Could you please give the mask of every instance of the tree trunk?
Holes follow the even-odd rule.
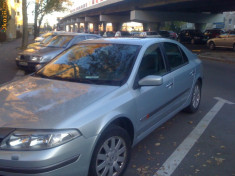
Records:
[[[38,26],[37,23],[38,25],[37,21],[38,17],[39,13],[38,15],[39,5],[39,0],[35,0],[35,9],[34,24],[34,38],[36,38],[39,34],[38,30]]]
[[[27,10],[27,0],[22,0],[22,5],[23,21],[23,31],[22,42],[22,46],[21,44],[22,49],[25,49],[27,47],[28,43],[28,25]]]

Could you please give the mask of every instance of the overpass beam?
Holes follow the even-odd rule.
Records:
[[[197,13],[179,12],[164,12],[148,11],[138,10],[134,10],[132,11],[131,12],[131,21],[142,22],[146,23],[151,22],[155,22],[174,21],[182,21],[194,23],[206,23],[223,22],[223,14],[213,14]]]
[[[99,17],[85,17],[85,22],[90,23],[98,23],[99,21]]]
[[[110,23],[108,22],[113,23],[118,23],[122,22],[122,23],[130,21],[130,16],[128,15],[123,15],[119,16],[115,15],[101,15],[100,14],[99,19],[101,22],[105,22]]]

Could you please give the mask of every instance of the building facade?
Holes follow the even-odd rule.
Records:
[[[224,29],[227,31],[231,30],[235,30],[235,12],[234,11],[232,12],[224,12],[224,17],[225,15],[224,22]]]
[[[11,17],[11,19],[9,20],[6,32],[7,36],[7,40],[11,40],[16,38],[19,33],[22,33],[22,26],[23,22],[22,11],[22,0],[6,0],[7,2],[9,13],[9,14]]]

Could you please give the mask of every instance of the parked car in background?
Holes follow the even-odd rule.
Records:
[[[226,33],[225,33],[216,38],[209,39],[207,42],[207,46],[212,50],[216,48],[216,47],[227,48],[232,48],[235,52],[235,31],[231,31]]]
[[[87,40],[75,45],[58,55],[55,59],[33,74],[22,79],[5,85],[0,88],[0,175],[25,175],[62,176],[121,176],[127,167],[130,156],[131,148],[160,126],[179,112],[184,109],[190,112],[196,112],[200,106],[202,81],[202,64],[198,58],[181,44],[175,41],[163,38],[154,39],[150,38],[114,38],[110,39]]]
[[[66,35],[66,32],[60,31],[56,32],[52,32],[43,39],[42,41],[33,43],[28,45],[27,48],[38,48],[39,50],[39,47],[42,47],[49,43],[53,38],[54,37],[57,35],[65,33]]]
[[[221,29],[207,29],[204,33],[204,34],[208,40],[209,39],[219,37],[220,35],[225,33],[225,31]]]
[[[140,37],[153,38],[157,38],[162,37],[158,32],[154,31],[145,31],[147,32],[142,32],[140,35]]]
[[[131,32],[125,31],[118,31],[115,33],[115,37],[130,37],[133,36],[129,33]]]
[[[184,43],[184,42],[193,44],[198,43],[206,43],[206,39],[207,40],[203,33],[199,30],[191,29],[184,29],[186,30],[182,30],[178,35],[178,41]]]
[[[47,37],[55,34],[59,32],[66,32],[64,31],[53,31],[45,33],[44,33],[40,35],[40,36],[35,38],[35,42],[40,42]]]
[[[84,40],[91,39],[102,38],[98,35],[81,33],[82,34],[76,33],[64,32],[53,37],[50,41],[41,47],[35,48],[29,48],[19,53],[16,59],[16,65],[20,68],[25,70],[34,71],[35,71],[37,65],[38,66],[42,66],[49,62],[51,60],[60,53],[62,52],[71,46],[80,42]]]
[[[157,32],[163,37],[166,38],[170,38],[170,33],[169,32],[164,30],[161,30]]]
[[[114,37],[115,35],[115,33],[111,31],[108,31],[104,33],[103,36],[103,37],[107,38],[105,37]]]
[[[170,33],[170,37],[168,38],[175,40],[177,40],[178,36],[176,32],[171,31],[167,31]]]

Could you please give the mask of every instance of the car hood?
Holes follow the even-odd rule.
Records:
[[[25,78],[5,85],[0,88],[0,127],[22,128],[41,129],[55,129],[64,125],[62,125],[67,119],[77,117],[77,114],[88,107],[90,105],[118,88],[117,86],[113,86],[97,85],[77,83],[64,81],[52,80],[29,76]]]
[[[53,53],[57,54],[63,51],[65,49],[63,48],[57,48],[49,47],[38,46],[30,48],[29,48],[18,54],[23,55],[30,55],[41,56]]]

